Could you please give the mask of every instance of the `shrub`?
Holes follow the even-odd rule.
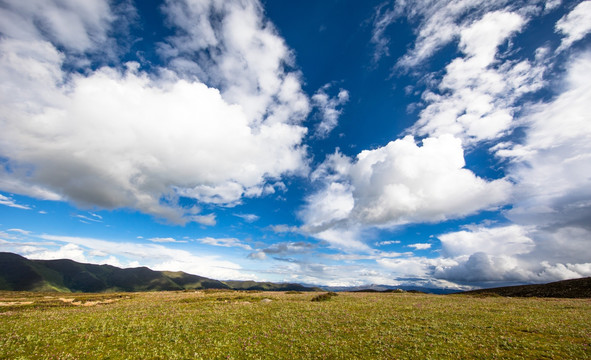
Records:
[[[337,293],[333,292],[329,292],[327,293],[321,294],[314,297],[311,301],[316,302],[323,301],[327,301],[331,299],[333,297],[338,295]]]

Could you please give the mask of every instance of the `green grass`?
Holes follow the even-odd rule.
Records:
[[[341,293],[329,301],[313,302],[314,293],[301,294],[241,292],[198,291],[110,294],[0,293],[0,358],[5,359],[425,359],[591,359],[591,301],[587,299],[555,299],[449,296],[419,294]],[[93,306],[74,305],[59,297],[85,302],[102,301]]]

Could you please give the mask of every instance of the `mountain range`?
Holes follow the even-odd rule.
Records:
[[[128,268],[124,269],[109,265],[86,264],[67,259],[53,260],[31,260],[13,253],[0,252],[0,290],[19,291],[82,292],[127,292],[214,289],[276,291],[357,291],[390,292],[396,290],[442,294],[459,293],[457,290],[402,286],[396,287],[381,285],[370,285],[355,287],[325,287],[305,286],[300,284],[245,281],[221,281],[182,272],[152,270],[146,267]],[[543,284],[526,285],[481,289],[463,292],[459,294],[491,296],[492,295],[518,297],[591,298],[591,277],[567,280]]]
[[[51,260],[30,260],[22,256],[12,253],[0,252],[0,290],[27,291],[78,292],[120,292],[215,289],[282,291],[318,291],[322,289],[311,287],[307,287],[299,284],[244,281],[219,281],[183,272],[157,271],[144,267],[122,269],[111,265],[100,265],[81,263],[69,259]]]

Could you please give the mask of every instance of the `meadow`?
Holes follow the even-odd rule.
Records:
[[[0,358],[5,359],[472,359],[591,359],[591,299],[518,298],[456,295],[435,295],[404,293],[340,293],[336,296],[326,296],[326,301],[311,301],[319,293],[215,291],[197,291],[99,294],[75,294],[0,292]]]

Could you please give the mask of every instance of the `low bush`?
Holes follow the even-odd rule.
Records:
[[[337,293],[333,292],[329,292],[327,293],[321,294],[314,297],[311,301],[316,302],[323,301],[327,301],[331,299],[333,297],[338,295]]]

